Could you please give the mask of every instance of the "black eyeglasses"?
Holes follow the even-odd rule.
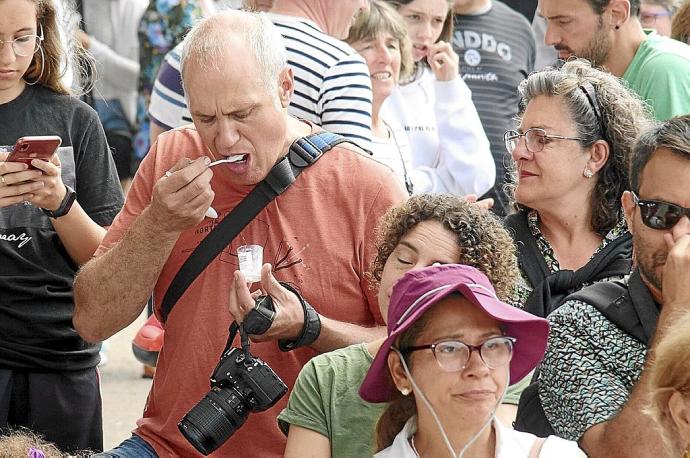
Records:
[[[640,208],[641,218],[644,224],[651,228],[659,230],[667,230],[673,228],[683,216],[687,216],[690,220],[690,208],[685,208],[678,205],[662,201],[652,200],[642,200],[633,192],[631,192],[635,204]]]
[[[541,152],[550,139],[556,139],[584,141],[584,139],[577,137],[573,137],[551,134],[547,134],[545,130],[540,128],[531,128],[523,133],[513,130],[505,131],[504,138],[505,147],[511,155],[517,147],[521,137],[525,137],[527,150],[532,153]]]
[[[513,337],[501,336],[489,338],[480,345],[470,345],[460,341],[454,340],[443,341],[433,344],[407,347],[403,353],[409,353],[420,350],[431,349],[438,364],[446,372],[456,372],[462,370],[467,364],[473,351],[477,351],[485,365],[492,369],[500,367],[510,362],[512,358],[514,344],[517,340]]]

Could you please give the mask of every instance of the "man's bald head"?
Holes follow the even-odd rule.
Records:
[[[257,79],[261,81],[268,90],[274,91],[278,83],[280,73],[287,67],[287,59],[282,37],[277,29],[264,14],[233,10],[229,10],[215,14],[201,21],[191,29],[184,40],[181,57],[181,71],[183,82],[187,71],[221,71],[238,59],[252,59],[257,63],[258,72]]]

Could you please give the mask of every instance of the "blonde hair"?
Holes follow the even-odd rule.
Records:
[[[690,403],[690,332],[690,312],[684,312],[680,319],[672,321],[674,323],[656,347],[649,383],[651,395],[651,405],[644,411],[653,418],[662,437],[670,453],[669,456],[680,456],[687,445],[682,442],[675,423],[672,418],[669,409],[669,401],[674,392],[681,393],[685,401]]]
[[[72,92],[65,82],[66,70],[71,69],[78,83],[93,84],[85,80],[87,76],[94,68],[93,59],[79,44],[75,34],[79,18],[71,0],[64,0],[60,6],[62,10],[59,15],[56,0],[26,0],[36,6],[36,34],[43,37],[39,48],[33,55],[32,60],[23,78],[28,84],[44,86],[59,94],[68,94]]]
[[[0,458],[9,458],[24,457],[28,456],[28,452],[32,449],[42,452],[46,458],[65,458],[69,456],[65,453],[63,453],[53,444],[48,442],[39,435],[28,429],[22,429],[14,431],[8,431],[4,430],[2,436],[0,436]]]
[[[408,34],[406,24],[396,9],[386,2],[379,0],[371,0],[369,9],[364,11],[359,14],[355,23],[350,29],[349,34],[345,41],[349,44],[374,38],[379,34],[383,32],[389,33],[394,39],[398,41],[401,59],[400,72],[399,80],[405,80],[411,75],[414,65],[411,49],[411,43]]]
[[[678,10],[673,17],[672,22],[672,30],[671,37],[684,43],[690,43],[690,0],[687,0]]]

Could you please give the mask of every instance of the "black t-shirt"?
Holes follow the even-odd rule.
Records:
[[[454,15],[454,24],[453,47],[460,59],[460,73],[472,92],[472,99],[476,107],[489,141],[496,166],[496,185],[488,195],[495,198],[495,210],[500,214],[504,213],[508,206],[508,200],[502,188],[505,181],[506,165],[511,159],[504,146],[503,137],[505,131],[514,127],[514,118],[518,111],[520,99],[517,90],[519,83],[533,71],[536,53],[534,37],[530,25],[523,16],[498,1],[494,1],[488,12],[476,15]]]
[[[39,208],[23,203],[0,209],[0,367],[19,369],[58,371],[83,369],[95,366],[98,360],[98,346],[88,344],[81,339],[72,325],[73,305],[72,283],[78,268],[67,253],[49,219]],[[102,226],[110,225],[123,204],[123,197],[117,174],[102,128],[95,112],[87,105],[73,97],[58,94],[44,87],[28,86],[18,98],[0,106],[0,145],[10,150],[19,137],[33,135],[57,135],[63,138],[59,153],[63,182],[76,190],[78,203],[96,223]]]

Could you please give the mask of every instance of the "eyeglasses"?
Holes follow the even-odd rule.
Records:
[[[19,57],[27,57],[36,53],[39,49],[43,40],[42,26],[40,30],[40,35],[34,34],[23,35],[11,40],[0,40],[0,47],[5,44],[10,44],[15,55]]]
[[[540,128],[531,128],[523,133],[513,130],[506,131],[504,135],[504,142],[507,150],[511,155],[518,146],[521,137],[525,137],[527,150],[532,153],[541,152],[549,141],[555,139],[585,141],[582,138],[557,135],[551,134],[547,134],[545,130]]]
[[[500,367],[510,362],[512,358],[514,344],[517,340],[513,337],[501,336],[488,339],[480,345],[470,345],[460,341],[454,340],[443,341],[433,344],[409,347],[404,351],[407,353],[427,349],[431,349],[438,364],[446,372],[456,372],[465,368],[470,358],[473,351],[477,351],[485,365],[492,369]]]
[[[663,17],[669,17],[673,15],[667,11],[655,13],[640,13],[640,23],[645,27],[653,26],[658,18]]]
[[[687,216],[690,220],[690,208],[685,208],[678,205],[662,201],[652,200],[640,200],[636,194],[632,192],[633,201],[640,209],[642,222],[648,227],[659,230],[667,230],[673,228],[683,216]]]

